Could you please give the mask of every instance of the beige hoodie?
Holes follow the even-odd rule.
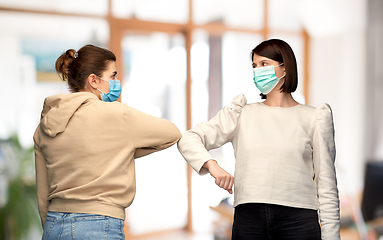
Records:
[[[148,115],[126,105],[118,102],[107,103],[99,100],[94,94],[87,92],[57,95],[46,98],[41,116],[41,121],[34,134],[38,206],[43,227],[48,211],[98,214],[109,216],[125,220],[125,208],[131,204],[136,193],[134,159],[169,147],[178,141],[181,135],[176,126],[169,121]]]

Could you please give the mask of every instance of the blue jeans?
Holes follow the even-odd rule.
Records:
[[[107,240],[118,240],[116,239],[125,240],[124,227],[124,221],[116,218],[105,216],[92,214],[74,213],[50,212],[49,210],[46,220],[42,240],[48,240],[52,239],[59,240],[73,240],[71,239],[88,240],[100,239]]]
[[[235,209],[232,236],[232,240],[321,240],[321,232],[318,220],[318,215],[316,210],[296,208],[278,205],[259,203],[248,203],[238,205]]]

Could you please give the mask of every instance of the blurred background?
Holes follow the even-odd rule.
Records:
[[[383,46],[383,1],[378,0],[0,0],[0,110],[0,239],[40,239],[42,231],[37,209],[32,136],[38,124],[45,96],[69,92],[67,85],[60,80],[54,69],[54,63],[62,53],[71,48],[77,50],[87,43],[111,49],[117,56],[118,77],[123,85],[121,101],[146,113],[172,121],[183,132],[200,122],[208,120],[240,93],[244,93],[249,102],[260,101],[259,92],[253,84],[250,51],[263,40],[273,38],[283,39],[291,45],[296,55],[299,73],[299,86],[294,96],[298,102],[314,106],[326,101],[332,106],[336,133],[337,157],[336,164],[341,200],[342,239],[380,239],[383,212],[382,187],[383,133]],[[175,146],[167,150],[136,160],[137,194],[134,202],[126,211],[126,239],[167,239],[220,240],[229,239],[232,216],[232,196],[215,186],[212,176],[199,176],[189,168]],[[225,145],[222,149],[211,152],[229,173],[234,173],[234,156],[230,145]]]

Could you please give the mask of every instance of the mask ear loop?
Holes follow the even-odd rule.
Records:
[[[285,72],[284,75],[281,77],[277,79],[279,80],[285,77],[286,76]],[[285,64],[283,63],[280,64],[274,67],[275,68],[276,67],[278,67]]]
[[[108,82],[110,81],[105,80],[100,77],[96,75],[98,78],[104,81]],[[104,94],[101,90],[97,88],[97,90]]]
[[[98,78],[104,81],[109,82],[108,80],[104,80],[103,78],[97,76]]]
[[[285,72],[284,75],[282,77],[278,78],[279,80],[285,77],[286,76]]]

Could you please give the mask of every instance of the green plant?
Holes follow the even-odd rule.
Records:
[[[0,160],[2,163],[0,166],[0,173],[7,182],[5,204],[0,206],[0,239],[11,240],[28,239],[27,235],[31,227],[36,224],[39,225],[40,222],[37,209],[36,185],[34,175],[34,164],[33,147],[29,149],[22,148],[16,136],[10,139],[5,141],[0,141]]]

